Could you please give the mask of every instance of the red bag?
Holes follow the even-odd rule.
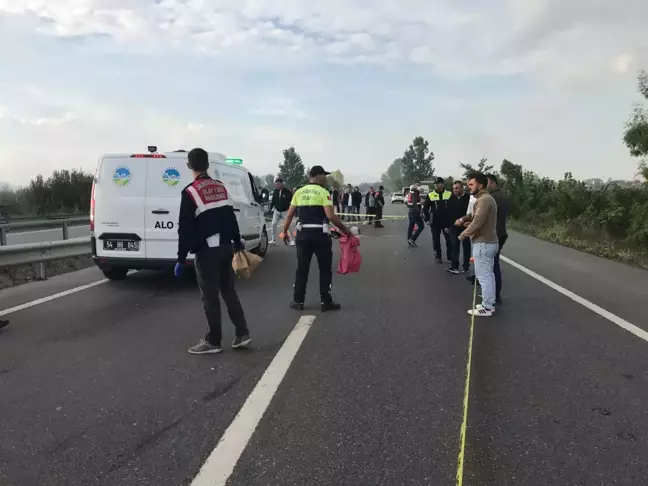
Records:
[[[342,274],[356,273],[359,272],[362,260],[361,255],[359,251],[360,241],[356,236],[342,236],[339,240],[341,253],[337,271],[337,273]]]

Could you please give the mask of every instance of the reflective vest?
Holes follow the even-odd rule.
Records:
[[[451,198],[452,193],[449,191],[444,191],[441,198],[437,191],[431,191],[428,196],[431,201],[436,203],[440,200],[442,200],[446,201]]]

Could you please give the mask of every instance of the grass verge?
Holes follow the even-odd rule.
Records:
[[[578,235],[576,231],[563,224],[557,223],[545,226],[523,221],[515,220],[508,222],[512,229],[558,244],[605,258],[636,266],[648,270],[648,251],[631,247],[622,242],[612,241],[600,235],[590,235],[586,236]]]

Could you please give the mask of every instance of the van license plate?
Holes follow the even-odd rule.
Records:
[[[113,251],[139,251],[139,241],[115,240],[103,240],[103,249]]]

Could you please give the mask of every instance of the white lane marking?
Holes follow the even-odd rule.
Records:
[[[648,332],[612,313],[578,295],[555,283],[512,260],[502,255],[501,260],[507,263],[558,292],[562,294],[615,324],[638,337],[648,342]]]
[[[241,408],[234,420],[227,429],[191,484],[191,486],[225,486],[237,463],[277,390],[314,321],[316,316],[302,316],[290,334]]]
[[[0,311],[0,317],[20,311],[67,296],[109,282],[109,279],[102,279],[94,282],[54,294],[6,309]],[[137,273],[137,270],[132,270],[127,273],[130,275]]]
[[[61,292],[35,300],[7,309],[0,310],[0,316],[2,316],[17,312],[37,305],[49,302],[53,300],[85,290],[105,283],[109,281],[108,279],[103,279],[98,281]]]

